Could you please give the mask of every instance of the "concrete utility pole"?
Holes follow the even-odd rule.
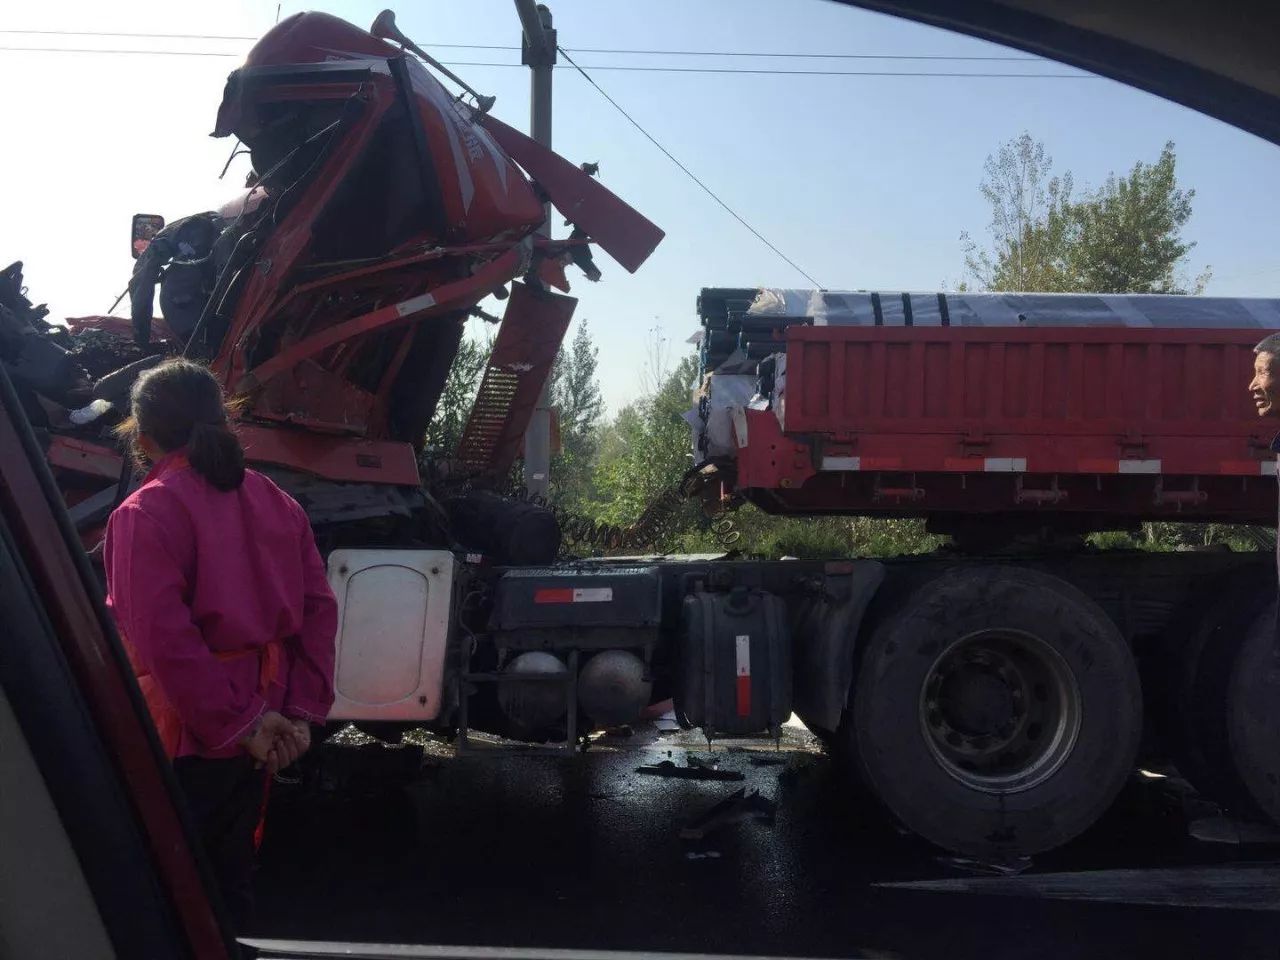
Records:
[[[522,27],[522,63],[531,68],[531,102],[530,125],[532,139],[549,148],[552,144],[552,76],[557,57],[557,41],[550,10],[543,4],[535,4],[533,0],[514,0]],[[547,497],[549,486],[550,454],[550,403],[548,382],[539,399],[524,439],[524,482],[531,496]],[[546,204],[544,222],[539,232],[545,236],[550,236],[551,205]]]

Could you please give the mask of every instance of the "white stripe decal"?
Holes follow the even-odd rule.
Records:
[[[1120,459],[1118,463],[1118,473],[1123,474],[1157,474],[1161,472],[1163,462],[1159,459],[1138,460],[1134,459]]]
[[[575,588],[573,591],[573,603],[612,602],[613,597],[612,588]]]
[[[1260,463],[1260,474],[1266,476],[1277,476],[1277,461],[1265,461]]]
[[[836,456],[824,456],[822,463],[822,470],[827,471],[858,471],[861,469],[860,462],[860,457]]]
[[[736,635],[736,677],[747,677],[751,676],[750,651],[750,635]]]
[[[984,458],[984,471],[991,472],[1026,472],[1026,458]]]
[[[424,294],[417,297],[411,298],[398,304],[396,309],[399,316],[403,317],[409,314],[418,312],[431,307],[435,305],[436,301],[431,294]]]

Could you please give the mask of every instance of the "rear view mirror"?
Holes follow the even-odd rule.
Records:
[[[165,221],[162,216],[151,214],[134,214],[132,220],[131,238],[132,254],[134,259],[139,258],[146,250],[155,236],[165,225]]]

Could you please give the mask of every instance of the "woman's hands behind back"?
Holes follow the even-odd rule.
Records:
[[[240,741],[240,745],[261,766],[265,765],[271,774],[289,766],[305,753],[310,745],[310,729],[303,721],[292,721],[275,711],[267,711],[262,717],[253,732]]]

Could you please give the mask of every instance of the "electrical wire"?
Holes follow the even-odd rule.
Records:
[[[563,48],[559,48],[560,53],[582,76],[586,81],[645,137],[720,206],[766,246],[817,288],[822,288],[821,284],[752,226],[713,191],[655,138],[595,82],[593,78],[566,53]]]
[[[862,71],[790,69],[636,66],[620,65],[586,65],[591,70],[610,71],[691,74],[731,74],[756,75],[904,77],[1003,79],[1056,79],[1095,80],[1101,78],[1086,74],[1047,73],[917,71]],[[14,52],[181,56],[240,58],[243,54],[232,52],[52,47],[0,46],[0,51]],[[515,68],[523,69],[524,65],[515,63],[462,61],[440,61],[444,66]],[[574,67],[580,70],[585,69],[574,63]]]
[[[52,47],[0,46],[0,51],[13,52],[55,53],[131,55],[150,55],[242,58],[243,54],[226,52],[159,50],[137,50]]]
[[[618,48],[567,48],[573,53],[637,55],[812,59],[901,60],[974,61],[1042,61],[1040,57],[1021,55],[880,54],[818,53],[771,51],[677,50]],[[252,41],[260,38],[252,36],[170,33],[0,29],[0,35],[79,36],[94,37],[161,39],[193,39],[223,41]],[[436,42],[419,44],[420,46],[446,49],[521,50],[519,45],[473,44]]]
[[[1102,78],[1087,74],[1052,73],[976,72],[914,71],[853,71],[809,69],[678,67],[633,66],[621,65],[589,65],[589,69],[610,71],[703,74],[786,75],[808,76],[926,77],[959,78],[1070,79],[1096,80]],[[477,66],[497,66],[506,64],[471,64]]]

